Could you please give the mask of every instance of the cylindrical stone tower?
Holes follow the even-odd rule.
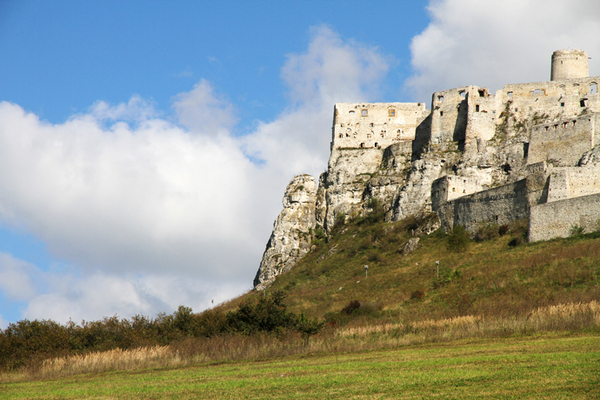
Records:
[[[588,62],[588,56],[585,51],[577,49],[556,50],[552,55],[551,76],[551,81],[568,79],[583,78],[589,77]]]

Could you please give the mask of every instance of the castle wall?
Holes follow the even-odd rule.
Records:
[[[417,126],[428,114],[425,103],[336,103],[334,109],[334,121],[332,131],[332,137],[331,148],[385,148],[398,141],[414,139]]]
[[[467,95],[468,87],[462,87],[433,93],[431,107],[431,129],[430,142],[435,144],[450,141],[457,141],[464,140],[467,122]]]
[[[526,179],[510,184],[464,196],[440,205],[438,209],[434,209],[438,215],[443,229],[448,231],[457,225],[462,225],[469,233],[475,233],[481,225],[490,224],[507,224],[515,220],[527,218],[529,199]]]
[[[595,143],[595,127],[599,122],[599,115],[595,114],[591,115],[586,115],[576,118],[560,120],[536,126],[531,129],[528,155],[527,162],[530,164],[545,161],[555,166],[576,166],[584,153],[594,147]]]
[[[444,203],[455,199],[464,196],[484,190],[484,185],[490,182],[483,182],[482,180],[459,176],[448,175],[435,180],[432,184],[431,196],[433,209],[439,208],[440,205]]]
[[[528,240],[532,242],[536,241],[549,240],[558,237],[567,237],[571,235],[574,228],[579,227],[583,229],[583,232],[590,232],[598,230],[600,214],[600,193],[586,196],[563,200],[532,206],[530,210],[528,236]]]
[[[515,84],[510,84],[505,86],[495,94],[498,106],[497,113],[507,112],[518,120],[522,120],[530,118],[535,120],[572,118],[579,115],[585,110],[592,112],[600,112],[600,98],[598,94],[598,85],[600,81],[600,77],[588,77],[569,80]],[[503,123],[499,118],[496,123]]]
[[[570,168],[566,167],[564,168],[555,168],[549,176],[548,195],[547,202],[552,202],[600,193],[600,167],[576,167]]]

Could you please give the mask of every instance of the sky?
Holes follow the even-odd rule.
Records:
[[[21,319],[51,319],[60,323],[96,320],[115,315],[125,318],[138,314],[152,317],[185,304],[198,312],[250,290],[288,182],[300,172],[317,176],[326,169],[334,102],[430,102],[432,92],[467,85],[485,86],[494,91],[509,83],[548,81],[552,51],[565,48],[582,48],[590,54],[590,75],[600,75],[600,2],[593,0],[560,0],[302,1],[91,1],[0,0],[0,283],[0,330]]]

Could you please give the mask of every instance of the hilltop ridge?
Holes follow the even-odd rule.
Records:
[[[283,210],[277,219],[254,282],[255,289],[264,290],[281,274],[291,270],[311,249],[312,239],[330,235],[335,226],[349,219],[366,215],[375,203],[381,208],[387,222],[400,221],[408,217],[421,218],[426,215],[436,215],[424,233],[429,233],[440,227],[448,232],[460,224],[472,235],[487,224],[506,225],[518,220],[528,220],[527,237],[530,242],[597,230],[600,216],[600,152],[595,133],[600,121],[599,77],[589,77],[587,52],[569,49],[553,52],[550,81],[506,85],[493,95],[484,87],[466,86],[433,93],[430,110],[422,103],[337,103],[334,107],[331,148],[327,171],[316,180],[305,175],[294,178],[286,190]]]

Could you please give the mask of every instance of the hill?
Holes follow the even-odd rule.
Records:
[[[473,241],[459,228],[447,235],[440,229],[429,235],[411,236],[414,232],[426,229],[428,222],[427,218],[418,221],[413,218],[398,222],[386,223],[380,210],[373,210],[367,215],[336,225],[328,239],[323,236],[314,240],[311,250],[292,270],[282,275],[267,289],[267,293],[282,291],[287,295],[286,301],[290,309],[335,324],[359,324],[414,323],[418,321],[446,319],[470,315],[489,319],[526,317],[540,308],[573,303],[588,303],[600,299],[600,234],[594,233],[543,242],[525,243],[526,221],[517,221],[509,225],[486,225],[481,227]],[[247,294],[223,306],[221,310],[229,310],[244,302],[266,295],[262,292],[256,291]],[[418,248],[410,253],[406,247],[409,241],[415,242],[418,237]]]

